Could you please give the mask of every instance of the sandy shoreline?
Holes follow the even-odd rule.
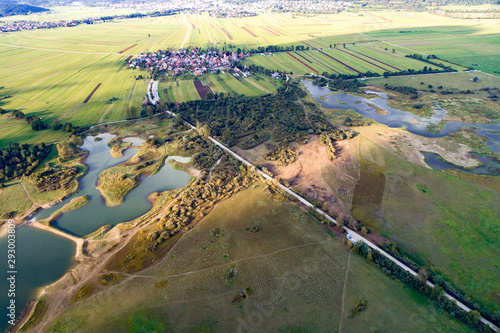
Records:
[[[66,238],[72,241],[76,244],[75,259],[78,260],[83,257],[83,245],[85,242],[85,240],[81,238],[71,235],[60,230],[56,228],[47,226],[39,222],[35,221],[35,222],[30,223],[30,225],[36,228],[50,232],[62,237]]]
[[[8,232],[8,222],[6,222],[0,226],[0,239],[7,236]]]

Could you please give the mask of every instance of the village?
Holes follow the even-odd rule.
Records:
[[[0,26],[0,32],[4,33],[7,32],[21,31],[25,30],[44,29],[51,29],[61,27],[73,27],[81,23],[81,20],[64,20],[60,21],[50,22],[41,21],[43,22],[31,21],[22,21],[8,22],[4,25]],[[100,18],[91,18],[89,20],[97,20]]]
[[[151,72],[156,74],[165,73],[166,78],[170,75],[177,76],[191,74],[197,76],[210,72],[214,74],[226,71],[234,70],[234,75],[239,76],[248,77],[250,74],[248,66],[243,66],[243,69],[236,67],[239,62],[245,60],[245,56],[249,56],[250,54],[244,55],[243,53],[229,52],[222,52],[216,49],[205,51],[196,48],[192,50],[183,49],[176,51],[166,50],[164,51],[160,50],[155,53],[141,53],[137,58],[130,60],[128,67],[138,69],[146,69]]]

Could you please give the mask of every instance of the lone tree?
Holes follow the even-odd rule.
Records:
[[[472,80],[474,82],[478,82],[478,76],[474,76]]]
[[[467,317],[467,322],[471,324],[477,325],[479,322],[481,318],[481,316],[480,312],[476,310],[471,310],[473,311],[468,312]]]
[[[425,284],[427,280],[429,275],[425,268],[421,267],[419,270],[417,275],[416,278],[421,284]]]
[[[62,141],[60,141],[57,145],[58,154],[62,160],[66,160],[72,157],[78,153],[78,149],[76,145],[72,142]]]

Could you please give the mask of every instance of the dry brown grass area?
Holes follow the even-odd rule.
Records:
[[[248,150],[232,148],[239,154],[253,163],[261,165],[271,171],[276,178],[281,178],[295,188],[327,205],[329,211],[349,213],[351,207],[355,184],[359,176],[358,145],[358,138],[336,142],[336,148],[337,154],[336,159],[332,161],[329,156],[326,147],[319,144],[317,134],[310,137],[309,142],[305,145],[295,142],[290,144],[299,154],[295,162],[285,166],[280,166],[275,162],[264,160],[265,154],[273,149],[273,144],[265,143]]]
[[[421,152],[422,151],[432,152],[440,155],[446,160],[454,164],[464,167],[471,167],[478,166],[479,162],[470,154],[471,148],[465,145],[450,140],[446,137],[438,138],[428,138],[416,135],[401,129],[387,127],[387,126],[375,123],[370,126],[354,127],[352,129],[360,133],[360,135],[389,152],[420,166],[428,167]]]

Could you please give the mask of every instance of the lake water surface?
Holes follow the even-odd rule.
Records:
[[[68,239],[59,236],[49,232],[25,225],[16,228],[16,289],[15,296],[17,315],[29,300],[36,297],[36,290],[39,288],[54,282],[63,276],[73,263],[73,259],[76,249],[75,243]],[[10,300],[7,294],[9,287],[7,279],[9,270],[7,266],[7,236],[0,238],[0,252],[2,255],[0,262],[0,269],[2,269],[2,277],[0,280],[0,305],[1,309],[0,331],[3,333],[8,326],[6,309],[9,304]]]
[[[48,218],[52,213],[77,196],[87,195],[90,199],[88,204],[76,210],[65,213],[54,222],[54,226],[64,231],[80,236],[86,235],[96,230],[101,226],[107,224],[114,225],[134,219],[142,215],[151,209],[152,203],[147,199],[148,195],[154,192],[159,192],[176,189],[182,187],[190,181],[190,175],[183,171],[175,170],[167,161],[174,159],[182,163],[187,163],[191,159],[173,156],[169,157],[159,172],[148,177],[143,177],[140,184],[129,193],[121,205],[113,207],[106,206],[104,199],[96,187],[99,175],[103,170],[128,160],[137,152],[136,148],[127,149],[122,158],[112,158],[107,142],[115,135],[107,134],[100,134],[101,141],[95,141],[93,136],[86,137],[81,149],[90,151],[86,163],[89,167],[88,173],[80,180],[81,188],[79,192],[53,207],[41,211],[34,216],[38,219]]]
[[[95,188],[99,175],[103,170],[128,160],[137,152],[137,148],[131,148],[125,151],[124,156],[120,158],[112,158],[107,142],[115,135],[107,134],[100,134],[101,141],[95,141],[93,136],[87,136],[81,148],[90,152],[86,162],[89,168],[88,173],[80,179],[80,191],[60,203],[48,209],[43,210],[34,215],[38,219],[43,219],[49,217],[51,213],[60,208],[74,197],[88,195],[90,200],[87,205],[77,210],[65,213],[55,222],[55,226],[65,231],[79,236],[89,234],[103,225],[108,224],[114,225],[131,220],[147,212],[153,206],[147,198],[150,193],[181,188],[190,181],[190,175],[183,171],[175,170],[167,161],[174,160],[184,163],[190,162],[190,157],[170,156],[158,173],[141,179],[141,183],[129,193],[121,205],[114,207],[107,207],[99,191]],[[26,225],[21,225],[16,230],[16,306],[18,314],[30,299],[36,298],[36,290],[57,280],[65,274],[74,262],[75,245],[72,241],[49,232]],[[7,279],[7,255],[0,262],[3,276],[0,282],[0,302],[2,317],[0,324],[0,331],[4,331],[8,326],[6,313],[9,302],[7,295],[9,287]],[[3,236],[0,240],[0,253],[7,254],[7,238]],[[140,146],[145,140],[134,138],[128,141]]]

